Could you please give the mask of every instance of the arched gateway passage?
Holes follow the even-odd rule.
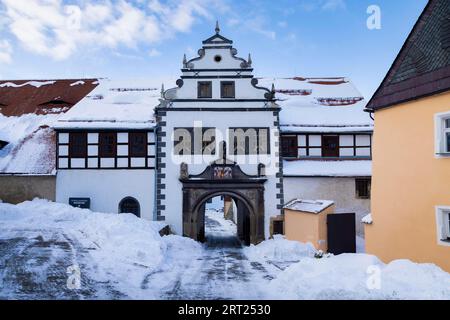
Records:
[[[187,172],[187,165],[181,164],[180,180],[183,184],[183,235],[198,241],[205,241],[205,205],[208,200],[217,196],[229,196],[235,201],[237,208],[237,226],[238,236],[245,245],[256,244],[264,240],[264,184],[266,179],[260,175],[252,176],[245,174],[236,163],[226,164],[222,164],[214,163],[209,166],[200,175],[189,175]]]

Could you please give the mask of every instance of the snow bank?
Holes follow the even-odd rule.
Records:
[[[134,298],[158,298],[154,292],[146,292],[140,289],[141,283],[145,276],[162,268],[165,264],[174,262],[166,260],[166,254],[168,250],[174,250],[180,255],[180,259],[185,263],[184,267],[201,252],[201,246],[192,240],[176,236],[161,237],[158,232],[166,224],[140,219],[131,214],[116,214],[98,213],[48,201],[36,199],[16,205],[0,204],[0,227],[4,230],[10,228],[39,229],[60,231],[79,242],[82,248],[87,248],[95,264],[89,267],[93,270],[82,270],[98,281],[113,282],[121,291]],[[7,237],[7,232],[2,232],[0,238]]]
[[[367,224],[372,224],[373,222],[372,216],[373,215],[369,214],[365,216],[364,216],[361,221],[362,223]]]
[[[287,268],[277,274],[274,279],[269,282],[267,291],[270,299],[450,299],[450,275],[433,264],[417,264],[407,260],[397,260],[385,265],[376,256],[365,254],[345,254],[337,256],[329,256],[319,259],[313,257],[315,250],[312,245],[286,240],[281,236],[275,236],[275,238],[245,249],[245,253],[250,260],[261,262],[292,262]],[[379,282],[376,281],[379,274]]]
[[[289,261],[298,261],[306,257],[313,257],[316,251],[313,245],[309,243],[306,244],[295,241],[286,240],[282,235],[275,235],[272,239],[264,241],[256,246],[254,245],[244,248],[245,255],[251,260],[262,262],[263,261],[280,261],[284,262]]]
[[[270,283],[269,287],[274,293],[274,298],[293,299],[450,299],[450,275],[433,264],[418,264],[405,260],[398,260],[386,265],[374,256],[365,254],[344,254],[322,259],[306,258],[288,268]],[[376,281],[376,275],[380,274],[379,282]]]

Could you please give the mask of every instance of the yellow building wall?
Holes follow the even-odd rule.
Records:
[[[386,262],[404,258],[423,263],[432,262],[450,273],[450,246],[443,246],[438,244],[437,226],[435,210],[435,206],[450,206],[450,158],[435,158],[435,114],[450,111],[450,93],[448,92],[375,112],[375,131],[373,141],[372,214],[373,224],[366,227],[366,251],[376,255]]]
[[[285,209],[285,239],[307,243],[309,242],[313,244],[316,249],[326,252],[328,248],[327,243],[327,226],[326,222],[328,214],[334,213],[334,205],[317,214]]]

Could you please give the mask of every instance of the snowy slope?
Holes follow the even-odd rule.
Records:
[[[159,298],[159,293],[152,290],[142,290],[141,286],[145,276],[156,272],[162,268],[185,269],[192,259],[200,255],[201,246],[192,240],[176,236],[160,237],[158,231],[165,225],[159,222],[147,221],[130,214],[109,214],[92,212],[88,210],[75,208],[67,205],[54,203],[43,200],[35,200],[16,205],[0,203],[0,241],[15,238],[19,230],[19,236],[23,238],[40,236],[49,242],[52,234],[60,234],[62,239],[66,238],[78,253],[87,250],[88,254],[83,263],[87,265],[81,269],[83,278],[92,279],[99,283],[108,283],[127,297],[139,299],[152,299]],[[0,296],[17,294],[17,288],[10,288],[15,284],[10,282],[8,287],[4,278],[5,274],[0,271]],[[74,260],[74,264],[82,265],[82,261]],[[172,259],[174,253],[179,261]],[[17,258],[13,253],[10,259]],[[33,259],[39,259],[38,255]],[[30,269],[33,264],[29,263]]]
[[[26,114],[19,117],[6,117],[0,114],[0,140],[10,142],[0,152],[0,173],[48,174],[52,173],[55,167],[55,147],[54,134],[50,128],[61,115],[59,114],[38,115],[34,114]]]

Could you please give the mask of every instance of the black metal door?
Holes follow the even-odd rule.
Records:
[[[329,214],[327,217],[328,250],[328,252],[336,255],[344,253],[356,253],[356,243],[355,220],[355,213],[344,213],[342,214]]]

